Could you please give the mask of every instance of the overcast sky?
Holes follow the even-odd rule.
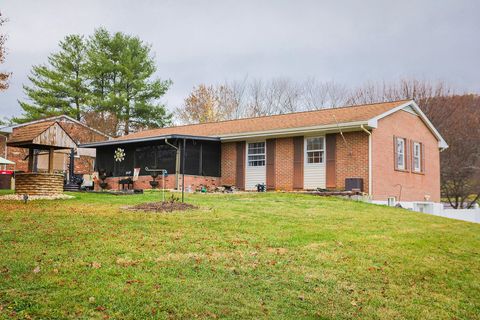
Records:
[[[171,1],[41,0],[1,0],[0,9],[9,20],[4,29],[8,34],[6,62],[0,69],[13,72],[10,89],[0,94],[0,117],[18,115],[22,112],[16,100],[24,98],[21,85],[29,82],[27,78],[32,65],[46,62],[48,54],[56,50],[58,42],[68,34],[77,33],[88,35],[101,25],[112,32],[120,31],[138,36],[152,45],[156,58],[159,77],[173,80],[174,84],[164,98],[170,109],[180,105],[193,86],[201,83],[214,84],[229,80],[240,80],[246,77],[268,79],[275,77],[284,77],[301,80],[311,77],[327,81],[331,80],[353,86],[369,81],[388,81],[403,77],[414,77],[430,80],[444,80],[462,91],[480,91],[480,1],[444,0],[391,0],[310,1],[292,0],[251,1],[247,0]]]

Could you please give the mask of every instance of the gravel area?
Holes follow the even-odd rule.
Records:
[[[67,199],[71,199],[76,197],[64,194],[56,194],[54,195],[45,196],[37,195],[32,195],[28,196],[28,201],[39,200],[50,200]],[[0,196],[0,200],[7,200],[24,201],[24,196],[21,194],[8,194],[10,195],[6,195]]]

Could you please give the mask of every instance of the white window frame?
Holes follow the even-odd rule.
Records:
[[[247,149],[246,156],[247,154],[247,166],[250,167],[265,167],[266,165],[266,141],[256,141],[254,142],[248,142],[246,147]],[[258,153],[250,154],[250,150],[249,146],[255,144],[257,144],[260,143],[264,145],[264,153]],[[250,156],[263,156],[263,160],[260,159],[250,160]],[[257,162],[259,161],[263,161],[263,165],[252,165],[253,162]]]
[[[399,170],[406,170],[406,139],[400,137],[396,137],[395,141],[396,145],[395,146],[396,150],[395,155],[396,159],[395,160],[396,164],[396,168]],[[399,141],[403,142],[402,143],[402,152],[400,152],[399,145]],[[400,155],[402,155],[402,162],[401,164],[399,163]]]
[[[311,136],[309,137],[305,137],[305,149],[304,151],[305,165],[312,166],[319,165],[323,165],[325,162],[326,153],[325,146],[325,137],[323,136]],[[321,139],[322,143],[322,148],[309,150],[308,147],[308,140],[311,139]],[[310,163],[308,161],[308,156],[309,152],[320,152],[320,162],[316,162]]]
[[[396,204],[396,197],[394,196],[390,196],[392,197],[388,197],[387,201],[387,205],[391,207],[394,207]]]
[[[422,172],[422,144],[418,142],[413,142],[413,162],[412,167],[414,172],[418,172],[416,173]],[[415,161],[418,160],[417,162]],[[418,150],[418,154],[417,152]]]

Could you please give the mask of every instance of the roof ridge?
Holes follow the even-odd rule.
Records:
[[[53,116],[35,120],[23,123],[15,124],[13,125],[0,127],[0,129],[7,128],[17,128],[27,126],[34,125],[46,122],[54,121],[59,122],[58,120],[65,119],[73,122],[82,126],[107,138],[109,139],[113,138],[111,136],[105,133],[104,133],[97,129],[93,128],[82,122],[76,119],[65,114],[54,116]]]
[[[299,114],[319,112],[330,110],[345,109],[347,108],[362,107],[373,105],[401,102],[411,101],[413,99],[402,99],[400,100],[386,101],[355,105],[350,105],[335,107],[329,107],[321,109],[315,110],[309,110],[293,112],[286,113],[261,116],[255,116],[243,118],[225,120],[205,122],[203,123],[187,124],[167,127],[157,128],[135,132],[130,135],[134,135],[141,132],[144,133],[148,132],[152,132],[156,130],[167,129],[190,127],[212,124],[223,123],[235,121],[255,119],[267,118]],[[116,140],[127,136],[122,136],[112,139]]]

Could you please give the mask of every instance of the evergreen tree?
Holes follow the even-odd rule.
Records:
[[[61,114],[66,114],[80,120],[84,118],[92,122],[93,127],[98,126],[104,128],[106,124],[113,127],[109,133],[114,134],[126,134],[140,129],[165,126],[171,122],[172,116],[160,102],[160,98],[165,94],[171,84],[171,80],[163,81],[154,77],[156,70],[155,62],[150,47],[138,38],[120,33],[110,34],[107,30],[100,28],[86,40],[81,36],[75,35],[67,36],[60,44],[61,51],[50,56],[48,65],[34,66],[30,78],[32,86],[23,86],[30,102],[19,102],[25,113],[21,118],[14,119],[15,122],[24,122]],[[92,117],[92,112],[97,117]]]
[[[35,66],[33,68],[29,79],[33,84],[29,86],[26,85],[22,86],[30,101],[26,102],[18,101],[25,113],[19,118],[14,118],[14,122],[26,122],[51,116],[66,114],[80,121],[82,114],[86,106],[87,94],[87,82],[85,65],[86,63],[86,44],[83,36],[77,35],[70,35],[60,42],[60,51],[51,55],[48,59],[48,64]]]
[[[99,112],[107,112],[114,115],[118,122],[118,133],[126,134],[139,129],[157,127],[162,127],[171,122],[171,114],[167,113],[164,105],[160,104],[159,100],[166,92],[171,84],[170,80],[164,81],[152,77],[156,71],[155,62],[151,54],[151,48],[142,42],[139,38],[119,33],[111,35],[104,29],[98,29],[90,39],[88,54],[88,71],[92,89],[90,99],[92,107]]]

